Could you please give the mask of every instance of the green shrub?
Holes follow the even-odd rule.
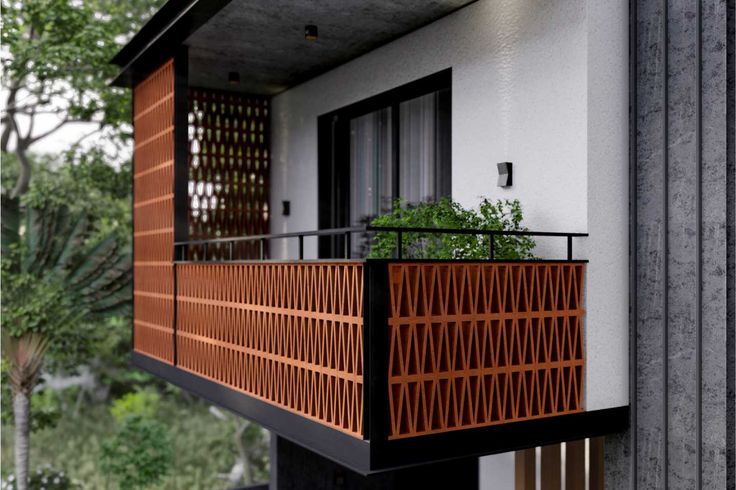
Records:
[[[500,200],[493,202],[484,198],[477,210],[465,208],[458,203],[448,198],[443,198],[435,202],[428,202],[412,205],[396,200],[391,213],[377,217],[371,221],[371,225],[376,226],[414,228],[441,228],[519,231],[529,231],[522,225],[523,213],[519,200]],[[402,257],[417,259],[471,259],[480,260],[489,258],[490,243],[487,235],[462,235],[407,232],[402,234]],[[495,236],[494,241],[494,257],[498,259],[533,259],[534,240],[527,236]],[[390,258],[396,256],[396,232],[377,232],[373,240],[369,254],[369,258]]]
[[[110,438],[103,442],[101,454],[101,469],[107,474],[117,481],[121,490],[130,490],[148,487],[162,481],[172,465],[173,459],[173,445],[165,425],[154,419],[138,415],[128,415],[117,432]]]
[[[129,416],[138,416],[146,418],[151,418],[155,416],[159,408],[160,397],[156,392],[148,390],[142,390],[126,394],[113,402],[110,411],[113,416],[118,423],[123,423]]]

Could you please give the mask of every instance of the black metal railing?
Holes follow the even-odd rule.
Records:
[[[411,227],[376,226],[363,226],[269,234],[216,238],[174,242],[175,261],[190,261],[190,248],[195,247],[201,249],[201,257],[195,260],[208,261],[208,251],[213,247],[218,247],[220,254],[226,249],[226,258],[220,260],[237,260],[235,252],[235,246],[240,243],[259,242],[259,249],[258,260],[264,260],[268,258],[266,252],[268,243],[274,240],[297,239],[299,260],[304,260],[304,238],[309,237],[343,237],[343,259],[351,259],[351,251],[352,235],[358,233],[379,233],[384,232],[396,234],[396,259],[402,259],[403,239],[406,233],[464,235],[490,236],[488,260],[496,260],[495,253],[495,237],[505,236],[553,237],[566,238],[567,260],[573,260],[573,238],[588,237],[588,233],[532,231],[520,231],[477,229],[433,228]]]

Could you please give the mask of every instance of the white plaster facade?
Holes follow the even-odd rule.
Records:
[[[628,405],[628,2],[596,0],[482,0],[274,97],[272,104],[272,233],[317,229],[317,120],[318,116],[450,67],[452,71],[452,196],[464,205],[475,205],[481,197],[521,199],[525,213],[525,223],[531,230],[589,232],[591,237],[576,241],[575,257],[589,259],[587,285],[585,409],[591,410]],[[496,162],[514,162],[514,186],[506,190],[496,187]],[[538,240],[537,255],[552,258],[563,257],[565,240]],[[295,255],[295,244],[272,244],[276,256]],[[291,200],[291,216],[280,216],[281,200]],[[314,256],[314,242],[306,241],[307,257]]]

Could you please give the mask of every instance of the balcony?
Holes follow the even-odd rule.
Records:
[[[401,233],[420,230],[373,227],[191,241],[176,243],[172,328],[165,330],[138,321],[136,325],[134,360],[138,365],[262,424],[280,434],[359,471],[366,472],[454,456],[519,447],[543,437],[552,437],[560,421],[583,415],[584,343],[584,288],[586,261],[572,260],[572,238],[581,234],[538,233],[568,238],[568,255],[566,260],[484,261],[455,260],[367,259],[304,260],[304,237],[377,232]],[[266,260],[267,245],[276,240],[297,240],[301,260]],[[253,250],[256,242],[264,259],[237,260],[237,250]],[[431,230],[446,233],[504,234],[479,230]],[[590,420],[576,430],[589,430]],[[450,439],[461,444],[444,445]]]
[[[515,450],[613,433],[628,425],[626,259],[626,203],[607,179],[622,169],[611,161],[592,162],[584,126],[600,112],[587,105],[585,52],[574,36],[566,43],[521,42],[513,53],[491,49],[487,35],[507,7],[491,2],[448,1],[423,10],[402,2],[371,2],[383,14],[366,23],[363,16],[342,16],[336,4],[285,2],[300,14],[297,19],[275,14],[259,23],[257,13],[273,8],[235,0],[174,5],[164,8],[118,56],[122,70],[117,82],[134,88],[134,364],[272,430],[275,434],[361,473]],[[386,169],[384,199],[411,195],[401,187],[402,165],[419,162],[433,196],[491,196],[523,199],[532,227],[591,230],[579,260],[572,259],[576,233],[531,233],[564,243],[568,249],[541,248],[548,260],[503,261],[489,240],[488,258],[476,260],[416,260],[402,250],[401,237],[418,230],[391,228],[346,228],[377,212],[358,209],[353,192],[374,184],[350,181],[352,175],[376,173],[379,152]],[[398,241],[394,258],[360,259],[351,244],[365,233],[389,233]],[[588,28],[584,22],[536,15],[524,19],[529,33]],[[496,165],[520,149],[514,188],[494,189]],[[421,146],[433,157],[407,158],[401,128],[422,127]],[[499,79],[506,54],[514,55],[514,66],[530,67],[529,84]],[[325,27],[318,42],[306,40],[301,27],[307,18]],[[385,146],[353,158],[350,148],[366,148],[373,130]],[[502,235],[501,231],[443,229],[432,233]],[[358,144],[351,141],[352,124],[366,124],[373,121]],[[419,99],[424,120],[410,116]],[[316,232],[269,233],[319,227]],[[497,112],[511,101],[519,110]],[[412,203],[429,194],[417,188]],[[561,92],[574,102],[557,104]],[[491,80],[510,84],[505,91]]]

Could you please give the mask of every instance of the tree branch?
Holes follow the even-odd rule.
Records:
[[[73,143],[72,142],[71,148],[77,148],[83,141],[97,133],[101,132],[103,128],[102,124],[95,129],[83,135],[79,138]]]
[[[76,122],[82,122],[82,121],[70,119],[68,116],[65,116],[54,126],[48,130],[37,135],[32,137],[29,133],[23,141],[24,141],[27,147],[52,134],[60,129],[65,125],[69,123]]]
[[[0,148],[3,152],[7,152],[9,143],[13,130],[17,127],[14,120],[14,112],[10,109],[8,109],[5,115],[2,119],[4,126],[2,134],[0,137]],[[15,104],[19,88],[19,83],[14,83],[10,88],[6,102],[6,106],[10,106]]]

